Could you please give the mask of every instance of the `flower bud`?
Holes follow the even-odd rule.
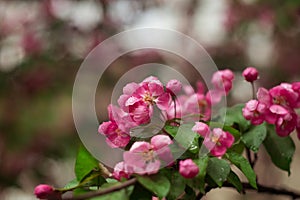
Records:
[[[193,159],[185,159],[187,160],[183,160],[179,162],[179,172],[183,177],[188,178],[193,178],[199,173],[199,169],[197,165],[191,160]]]
[[[252,67],[249,67],[245,69],[242,74],[244,76],[245,80],[249,82],[253,82],[258,79],[258,72],[256,68]]]
[[[41,184],[37,186],[36,186],[34,190],[34,194],[35,194],[37,198],[42,199],[48,199],[48,197],[52,196],[54,194],[54,190],[53,187],[45,184]]]
[[[173,79],[174,80],[170,80],[167,84],[166,86],[167,90],[168,90],[174,93],[175,94],[181,91],[182,87],[182,85],[180,81]]]

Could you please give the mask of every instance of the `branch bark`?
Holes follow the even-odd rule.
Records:
[[[105,189],[93,192],[86,193],[81,195],[70,197],[63,197],[62,200],[83,200],[88,199],[94,197],[101,196],[107,194],[124,189],[125,188],[135,184],[137,181],[136,177],[132,179],[129,179],[129,180],[118,185]],[[242,183],[244,191],[245,190],[251,190],[256,191],[259,193],[265,193],[275,195],[279,195],[288,196],[292,198],[290,199],[300,199],[300,193],[296,192],[283,188],[275,188],[258,184],[257,183],[258,188],[257,190],[252,187],[249,183]],[[214,188],[207,186],[205,189],[205,193],[207,193],[216,188]],[[224,187],[234,188],[234,186],[226,182],[225,182],[223,186]],[[196,196],[196,200],[200,200],[204,195],[200,193]]]
[[[118,191],[125,188],[135,184],[137,181],[137,179],[135,178],[131,179],[129,179],[129,180],[118,185],[105,189],[93,192],[89,192],[81,195],[70,197],[62,198],[62,200],[85,200],[94,197],[100,196],[111,193],[117,191]]]

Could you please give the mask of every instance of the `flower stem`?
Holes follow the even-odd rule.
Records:
[[[256,93],[255,86],[254,82],[251,82],[252,90],[252,99],[256,99]]]
[[[136,178],[132,178],[118,185],[110,187],[110,188],[105,189],[93,192],[89,192],[81,195],[70,197],[62,198],[62,200],[83,200],[88,199],[94,197],[100,196],[111,193],[117,191],[118,191],[125,188],[135,184],[137,181],[137,179]]]

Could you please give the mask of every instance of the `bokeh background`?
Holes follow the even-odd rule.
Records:
[[[81,1],[77,0],[9,1],[1,0],[0,5],[0,199],[8,200],[15,199],[34,200],[33,189],[38,183],[47,183],[58,187],[62,186],[74,177],[73,170],[77,148],[80,142],[74,126],[72,115],[72,88],[76,73],[86,55],[100,42],[121,31],[139,27],[157,27],[177,30],[190,36],[203,45],[213,59],[219,69],[228,68],[233,69],[236,75],[234,88],[230,95],[229,105],[239,102],[246,102],[251,96],[250,87],[240,76],[243,69],[249,65],[259,68],[261,80],[257,83],[268,88],[282,82],[300,81],[300,0],[131,0],[91,0]],[[146,63],[153,62],[176,65],[177,61],[171,56],[165,56],[155,51],[148,50],[137,52],[122,56],[108,68],[103,82],[105,90],[98,95],[107,97],[106,101],[96,102],[99,121],[107,119],[106,106],[109,99],[109,92],[117,79],[131,67]],[[258,175],[260,183],[270,186],[282,186],[296,190],[300,187],[300,175],[299,142],[293,133],[293,138],[298,149],[292,164],[292,173],[290,177],[273,166],[263,147],[260,151],[258,163],[255,169]],[[242,197],[231,189],[216,189],[208,194],[204,199],[269,199],[289,199],[281,196],[273,196],[251,193]]]

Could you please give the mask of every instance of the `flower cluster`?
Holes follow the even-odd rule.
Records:
[[[130,150],[123,152],[123,161],[116,164],[113,174],[113,177],[120,181],[123,178],[128,178],[133,174],[139,174],[141,175],[157,173],[162,166],[170,166],[177,163],[174,160],[170,147],[172,144],[172,136],[164,132],[160,132],[150,138],[141,141],[131,142],[131,129],[140,126],[145,125],[150,123],[155,109],[160,111],[162,120],[169,121],[186,117],[195,121],[205,121],[209,120],[211,116],[211,106],[221,101],[222,97],[228,94],[232,86],[232,82],[234,78],[232,71],[228,70],[221,70],[214,74],[211,81],[214,87],[211,91],[205,92],[203,83],[198,81],[196,93],[191,86],[182,86],[181,82],[177,80],[170,80],[165,86],[159,81],[157,77],[150,76],[140,83],[133,82],[126,85],[123,89],[123,94],[119,97],[118,102],[119,106],[108,105],[109,121],[101,123],[98,130],[101,135],[106,136],[106,141],[109,146],[113,148],[125,148]],[[220,128],[215,128],[210,132],[208,125],[201,122],[197,122],[192,130],[200,134],[203,139],[203,143],[210,152],[212,156],[221,157],[225,154],[227,148],[230,148],[234,141],[233,136],[229,133],[224,131]],[[198,174],[199,169],[192,159],[187,159],[178,161],[179,173],[186,178],[193,178]],[[183,90],[185,94],[180,94]]]
[[[172,102],[170,107],[166,110],[165,115],[165,119],[181,118],[183,116],[195,116],[190,118],[197,121],[200,120],[198,119],[208,121],[211,117],[211,106],[212,106],[220,102],[223,96],[225,96],[228,94],[232,87],[234,76],[233,72],[227,69],[225,70],[221,70],[214,73],[212,77],[211,81],[214,87],[210,91],[205,92],[204,86],[202,82],[197,82],[197,89],[195,93],[194,89],[190,86],[184,86],[183,90],[185,94],[176,96],[176,101]]]
[[[248,120],[250,120],[253,125],[257,125],[261,124],[266,121],[267,123],[275,125],[276,132],[279,136],[283,137],[287,136],[296,129],[298,134],[298,138],[300,139],[300,116],[296,113],[296,109],[300,108],[300,82],[296,82],[292,83],[282,83],[268,90],[262,87],[258,89],[257,95],[257,99],[253,99],[247,102],[243,110],[243,116]]]

